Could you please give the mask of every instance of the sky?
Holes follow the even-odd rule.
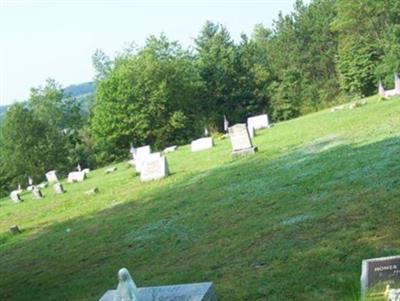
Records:
[[[96,49],[102,49],[111,57],[128,43],[134,42],[141,47],[149,35],[164,33],[169,39],[178,41],[185,47],[193,45],[193,41],[207,20],[219,23],[227,27],[233,38],[238,42],[241,32],[250,35],[255,25],[260,23],[270,27],[280,11],[285,14],[292,10],[295,0],[149,0],[4,0],[0,0],[0,106],[27,99],[31,88],[43,85],[47,78],[53,78],[64,86],[92,81],[94,74],[91,58]]]

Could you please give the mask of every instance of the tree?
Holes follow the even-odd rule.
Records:
[[[162,34],[159,38],[151,36],[147,41],[145,46],[137,52],[118,56],[114,61],[112,70],[98,85],[94,110],[91,126],[97,148],[100,152],[100,158],[105,161],[110,161],[125,155],[130,144],[138,145],[151,144],[156,148],[160,148],[170,144],[186,143],[195,131],[196,127],[198,107],[198,92],[201,87],[201,82],[193,63],[193,57],[186,51],[182,50],[178,42],[171,42]]]

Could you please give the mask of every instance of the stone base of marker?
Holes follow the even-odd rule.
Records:
[[[9,230],[10,230],[10,233],[14,235],[16,234],[20,234],[21,232],[21,231],[17,225],[12,225],[14,226],[11,226]]]
[[[98,193],[99,191],[100,190],[96,187],[93,188],[84,192],[85,195],[93,195]]]
[[[57,183],[53,185],[53,189],[56,194],[63,194],[65,191],[61,183]]]
[[[244,149],[237,150],[233,150],[232,152],[232,156],[235,157],[245,155],[251,155],[256,153],[257,149],[257,147],[253,147]]]

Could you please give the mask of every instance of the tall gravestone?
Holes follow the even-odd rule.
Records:
[[[213,142],[213,138],[211,137],[204,137],[206,138],[202,138],[192,141],[191,144],[191,148],[192,152],[200,151],[212,148],[214,144]]]
[[[161,156],[160,153],[155,153],[148,156],[144,159],[141,167],[140,180],[143,182],[154,180],[157,180],[165,177],[168,176],[169,172],[167,161],[165,156]]]
[[[116,289],[107,291],[100,299],[99,301],[217,301],[216,295],[215,295],[213,283],[209,282],[179,285],[152,287],[148,287],[138,288],[132,279],[127,269],[123,268],[118,273],[118,285]]]
[[[237,124],[229,128],[229,135],[232,146],[232,155],[234,156],[246,154],[254,154],[255,152],[255,147],[253,147],[247,128],[246,124]]]
[[[368,259],[362,261],[361,286],[361,291],[363,300],[380,300],[380,298],[391,296],[392,300],[400,300],[400,260],[400,256],[390,256],[392,257],[387,257]],[[399,299],[392,299],[398,297]]]
[[[49,183],[53,183],[58,182],[58,178],[55,170],[53,170],[48,172],[47,171],[46,176],[47,180]]]

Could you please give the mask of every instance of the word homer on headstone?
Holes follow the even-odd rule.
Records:
[[[390,256],[392,257],[387,257],[368,259],[362,261],[361,286],[361,291],[363,300],[383,300],[396,301],[400,300],[400,256]]]

